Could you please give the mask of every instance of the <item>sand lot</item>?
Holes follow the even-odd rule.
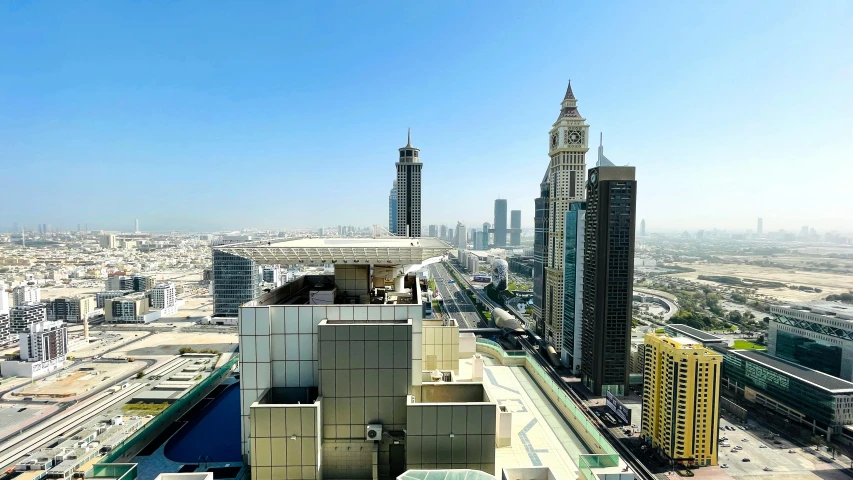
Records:
[[[821,299],[831,294],[843,293],[853,290],[853,276],[819,272],[812,272],[748,265],[716,264],[699,264],[692,263],[680,265],[697,271],[693,272],[674,274],[675,277],[715,286],[718,288],[726,286],[720,283],[698,280],[698,275],[721,275],[760,280],[782,282],[788,284],[801,285],[823,289],[821,293],[805,292],[788,288],[768,289],[758,289],[758,294],[770,296],[784,302],[801,302]]]
[[[36,381],[12,393],[16,397],[47,397],[64,398],[73,397],[97,388],[102,384],[110,384],[117,379],[127,375],[139,369],[144,366],[144,362],[118,363],[84,362],[72,368]],[[90,368],[94,370],[83,370]]]
[[[220,352],[235,350],[238,345],[238,337],[236,333],[203,333],[193,332],[183,333],[179,332],[159,332],[132,344],[112,352],[109,356],[117,356],[121,355],[133,357],[142,357],[164,355],[178,355],[180,348],[186,346],[197,350],[206,349],[214,349]]]

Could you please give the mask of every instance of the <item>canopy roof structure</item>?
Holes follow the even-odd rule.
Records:
[[[213,246],[214,249],[252,260],[260,264],[279,264],[283,265],[302,264],[332,264],[336,263],[353,264],[394,265],[410,265],[419,264],[429,259],[444,256],[453,248],[450,244],[436,238],[381,237],[383,238],[302,238],[273,241],[248,242]]]

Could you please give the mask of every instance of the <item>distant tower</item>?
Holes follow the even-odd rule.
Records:
[[[535,206],[534,215],[534,244],[533,267],[533,320],[535,332],[541,336],[545,336],[545,312],[544,308],[545,280],[546,268],[548,264],[548,240],[549,230],[548,226],[549,204],[549,169],[547,169],[540,185],[540,196],[533,201]]]
[[[415,237],[421,237],[421,176],[422,164],[419,157],[419,149],[411,145],[411,137],[409,129],[407,145],[399,149],[399,160],[396,164],[397,174],[397,235]]]
[[[507,238],[507,199],[496,199],[494,205],[494,246],[499,248],[506,246]]]
[[[482,245],[481,249],[484,250],[488,250],[489,248],[489,234],[491,225],[487,222],[486,221],[483,225],[483,232],[484,236],[482,240],[481,239]]]
[[[640,236],[645,237],[646,235],[646,223],[645,219],[643,219],[641,220],[640,229]]]
[[[563,296],[564,228],[565,216],[571,202],[583,200],[586,167],[585,156],[588,150],[588,125],[577,109],[577,101],[569,83],[561,105],[561,110],[549,133],[549,164],[548,241],[546,245],[548,250],[543,297],[543,312],[546,338],[560,354],[562,348]]]
[[[510,213],[510,246],[521,246],[521,210],[512,210]]]
[[[397,233],[398,205],[398,198],[397,180],[394,180],[389,196],[389,232],[393,234]]]
[[[139,233],[140,232],[139,227],[139,221],[137,218],[135,221],[135,233]]]
[[[763,234],[763,218],[759,217],[758,216],[757,223],[757,233],[759,236]]]
[[[439,230],[439,238],[446,241],[448,237],[447,236],[447,226],[445,225],[440,225]]]
[[[457,226],[456,230],[457,234],[457,245],[459,249],[467,249],[467,230],[464,224],[457,222]]]

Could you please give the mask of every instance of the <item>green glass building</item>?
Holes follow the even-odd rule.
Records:
[[[841,379],[756,350],[736,350],[720,345],[712,345],[711,348],[723,354],[722,385],[742,395],[747,400],[764,406],[800,423],[814,424],[833,433],[838,433],[843,425],[853,424],[853,383]]]

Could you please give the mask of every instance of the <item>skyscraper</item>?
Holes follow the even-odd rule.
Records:
[[[582,381],[596,395],[600,395],[609,390],[615,395],[624,395],[629,384],[630,343],[632,314],[636,196],[635,167],[616,167],[603,156],[603,147],[599,147],[599,164],[590,170],[587,185],[587,209],[585,230],[582,329]]]
[[[547,169],[540,185],[540,195],[535,201],[534,222],[535,226],[534,233],[533,291],[533,313],[534,329],[539,336],[545,336],[544,300],[545,270],[548,257],[548,226],[549,204],[549,169]]]
[[[440,225],[439,230],[439,238],[446,241],[447,239],[447,229],[446,225]]]
[[[585,226],[586,202],[582,201],[571,202],[565,221],[564,255],[563,270],[564,274],[563,323],[561,361],[573,372],[577,372],[580,368],[582,355],[581,354],[583,291],[583,274],[584,268],[583,261],[585,240],[584,236]]]
[[[510,213],[510,246],[521,246],[521,210],[512,210]]]
[[[139,221],[137,218],[135,221],[135,233],[139,233],[140,232],[139,227]]]
[[[260,295],[259,280],[259,270],[254,261],[218,250],[214,248],[213,253],[213,285],[214,317],[222,317],[237,318],[238,310],[240,305]]]
[[[757,222],[757,233],[759,236],[763,234],[763,219],[762,217],[758,217]]]
[[[397,233],[398,205],[398,197],[397,180],[394,180],[389,196],[389,232],[393,234]]]
[[[437,235],[437,226],[433,224],[428,226],[428,236],[431,237],[436,237]]]
[[[489,235],[491,227],[491,226],[488,222],[484,222],[483,227],[483,233],[484,235],[482,240],[483,250],[488,250],[489,248]]]
[[[641,435],[671,460],[700,466],[716,465],[718,460],[719,400],[722,355],[706,348],[697,342],[683,337],[675,338],[651,333],[645,336],[644,383],[641,428]]]
[[[467,249],[467,230],[464,224],[457,222],[457,226],[456,230],[457,234],[457,244],[458,248],[463,249]]]
[[[561,107],[560,115],[550,131],[549,151],[550,161],[549,165],[548,240],[547,246],[548,258],[545,270],[545,277],[543,297],[543,314],[545,321],[545,337],[559,353],[562,347],[563,295],[564,227],[565,215],[570,203],[584,198],[584,174],[586,170],[585,157],[588,147],[588,125],[577,109],[577,102],[569,82]]]
[[[397,174],[397,235],[412,237],[421,237],[421,176],[422,164],[419,157],[419,149],[411,146],[411,137],[409,132],[407,145],[399,149],[399,160],[396,164]]]
[[[496,199],[494,203],[494,246],[498,248],[505,247],[507,240],[507,199]]]
[[[641,221],[640,232],[640,236],[645,237],[646,235],[646,223],[645,219],[642,219]]]

